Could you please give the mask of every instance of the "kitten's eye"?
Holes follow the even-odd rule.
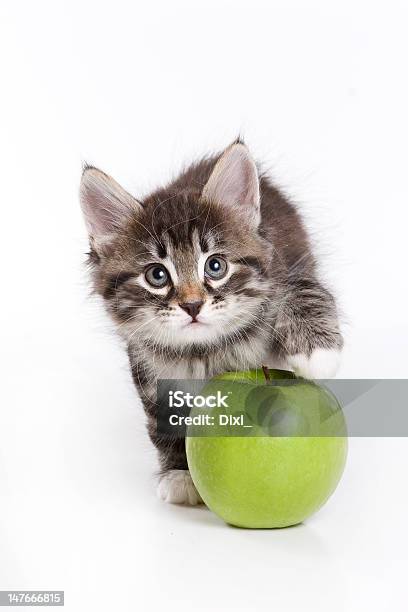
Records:
[[[228,269],[228,265],[225,259],[219,256],[210,256],[207,260],[205,264],[204,271],[207,276],[215,280],[223,278],[226,274]]]
[[[154,264],[147,269],[145,273],[145,278],[148,283],[152,286],[157,288],[161,288],[167,285],[169,281],[169,275],[165,267],[161,265]]]

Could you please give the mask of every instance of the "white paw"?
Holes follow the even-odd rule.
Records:
[[[300,353],[287,357],[288,364],[294,371],[298,375],[304,378],[311,379],[327,379],[333,377],[337,371],[340,363],[340,351],[335,349],[318,348],[313,351],[310,356]]]
[[[170,470],[161,476],[157,489],[157,493],[159,498],[168,503],[178,504],[193,505],[201,504],[203,502],[192,481],[190,474],[188,470]]]

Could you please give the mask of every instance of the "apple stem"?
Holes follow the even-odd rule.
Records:
[[[271,380],[269,370],[267,366],[262,365],[262,368],[265,379],[268,383]]]

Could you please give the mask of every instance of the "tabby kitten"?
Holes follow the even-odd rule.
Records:
[[[157,434],[155,396],[157,379],[207,378],[224,371],[253,368],[263,364],[288,368],[307,378],[327,378],[336,372],[342,342],[334,298],[317,278],[315,261],[307,234],[297,210],[265,176],[260,175],[248,150],[242,142],[236,142],[218,156],[202,160],[188,169],[169,185],[138,201],[111,178],[94,167],[85,167],[81,185],[81,202],[90,238],[90,260],[95,291],[103,297],[107,309],[127,343],[132,374],[145,408],[149,435],[158,452],[161,469],[157,494],[166,502],[193,504],[201,501],[188,472],[183,439],[166,438]]]

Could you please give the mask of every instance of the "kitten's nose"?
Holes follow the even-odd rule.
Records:
[[[181,303],[179,303],[179,306],[189,314],[192,318],[194,321],[198,314],[204,302],[202,300],[198,300],[196,301]]]

